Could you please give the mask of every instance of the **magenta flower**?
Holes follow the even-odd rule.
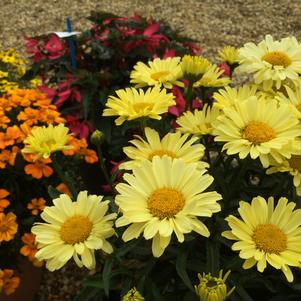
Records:
[[[51,34],[48,40],[44,46],[44,50],[48,53],[48,58],[52,60],[60,58],[64,53],[65,47],[61,40],[57,35],[53,34]]]
[[[64,118],[66,119],[68,128],[77,136],[82,139],[83,138],[87,139],[90,133],[94,130],[93,127],[90,122],[86,121],[80,121],[80,118],[78,114],[76,115],[68,115]]]

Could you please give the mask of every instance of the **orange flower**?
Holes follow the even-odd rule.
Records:
[[[34,266],[39,267],[40,267],[43,265],[43,261],[39,261],[35,256],[37,249],[35,241],[35,235],[31,233],[26,233],[21,237],[22,241],[25,245],[20,249],[20,254],[21,254],[27,257],[32,262]]]
[[[31,200],[32,201],[28,203],[27,206],[28,209],[31,210],[32,215],[37,215],[42,211],[44,210],[46,202],[44,198],[40,197],[41,198],[35,198]]]
[[[78,139],[73,136],[70,136],[67,145],[69,145],[73,146],[73,148],[68,150],[63,150],[64,155],[66,155],[70,156],[74,155],[79,152],[81,148],[85,148],[87,147],[87,143],[85,139]]]
[[[36,109],[33,109],[29,107],[26,108],[18,114],[17,118],[19,121],[23,121],[30,126],[31,126],[38,123],[40,115],[40,111]]]
[[[15,160],[16,156],[19,151],[19,148],[17,146],[13,146],[12,151],[8,150],[3,150],[0,154],[0,169],[4,169],[6,166],[7,161],[11,166],[14,166],[15,162]]]
[[[84,149],[79,153],[82,155],[83,155],[86,162],[92,164],[96,162],[98,162],[98,157],[95,151],[90,149]]]
[[[3,241],[8,241],[12,240],[17,232],[18,226],[18,225],[16,222],[16,218],[17,218],[15,214],[11,212],[9,212],[6,216],[4,213],[0,213],[0,243]]]
[[[7,101],[9,100],[3,97],[0,97],[0,107],[1,107],[3,111],[10,111],[12,107],[9,101]]]
[[[37,160],[30,164],[27,164],[24,169],[25,173],[28,174],[37,179],[41,179],[44,175],[44,177],[48,177],[52,175],[53,173],[53,169],[49,166],[47,164],[51,163],[51,159],[49,158],[41,158]],[[24,154],[23,157],[24,155],[25,160],[29,161],[29,160],[25,158],[30,156]]]
[[[65,123],[65,119],[64,118],[60,116],[60,113],[53,109],[50,108],[53,106],[48,106],[48,107],[40,111],[41,112],[41,116],[40,121],[49,124],[57,123],[57,124],[61,123]]]
[[[20,278],[17,276],[13,276],[14,273],[12,269],[0,269],[0,292],[4,291],[4,294],[9,295],[15,292],[16,288],[19,286],[20,282]]]
[[[5,149],[7,146],[12,145],[15,143],[15,139],[19,138],[21,134],[21,133],[18,127],[16,126],[11,126],[13,127],[9,127],[6,129],[6,133],[1,132],[0,135],[0,149]]]
[[[57,186],[56,187],[57,190],[63,194],[68,194],[66,195],[72,196],[70,191],[67,186],[63,183],[62,183]]]
[[[4,208],[8,207],[10,203],[9,200],[5,199],[5,197],[6,197],[10,194],[7,190],[3,189],[0,189],[0,212],[3,212]]]
[[[1,103],[0,105],[0,128],[4,128],[3,129],[7,128],[7,124],[11,121],[10,120],[6,115],[4,111],[1,107]]]

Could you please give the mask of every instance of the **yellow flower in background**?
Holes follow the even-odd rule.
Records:
[[[298,196],[301,196],[301,155],[292,155],[290,159],[285,160],[281,163],[276,164],[268,169],[266,172],[267,174],[271,174],[279,172],[287,172],[291,175],[293,176],[293,184],[296,188],[296,192]],[[301,150],[301,148],[298,149]]]
[[[211,109],[206,103],[201,110],[195,110],[193,113],[189,111],[186,112],[181,116],[177,118],[176,123],[180,126],[176,130],[182,133],[192,134],[197,136],[201,136],[205,135],[212,134],[213,129],[212,124],[217,118],[221,113],[219,109],[214,106]]]
[[[290,202],[285,198],[280,198],[275,208],[274,205],[274,198],[270,197],[267,202],[264,198],[259,196],[254,198],[251,203],[240,201],[238,211],[242,219],[240,219],[232,215],[228,216],[226,219],[231,230],[223,232],[221,235],[229,239],[238,241],[232,245],[232,251],[240,251],[239,256],[245,260],[242,268],[248,269],[257,264],[257,270],[262,273],[268,264],[277,269],[281,269],[289,283],[293,281],[293,275],[290,266],[299,267],[301,260],[301,209],[294,210],[296,203]]]
[[[181,62],[181,68],[183,73],[183,77],[194,82],[201,78],[205,72],[206,73],[212,66],[212,65],[207,59],[200,56],[183,55]]]
[[[252,97],[256,96],[257,89],[257,85],[243,85],[243,86],[235,88],[228,86],[218,90],[218,92],[214,92],[213,97],[215,101],[214,103],[214,107],[221,109],[232,106],[237,102],[240,102]]]
[[[77,197],[77,201],[73,202],[68,195],[62,194],[57,198],[53,200],[54,206],[46,207],[40,217],[48,223],[35,223],[31,230],[36,236],[37,246],[39,250],[36,254],[37,260],[45,260],[47,269],[51,271],[59,269],[66,264],[72,256],[79,268],[84,266],[92,270],[95,266],[95,259],[94,250],[102,250],[108,254],[112,253],[113,249],[111,245],[106,239],[115,234],[112,221],[116,216],[115,212],[107,215],[109,201],[102,201],[102,196],[92,195],[88,195],[86,191],[81,191]]]
[[[176,104],[172,93],[167,93],[166,89],[162,89],[161,91],[159,87],[150,88],[145,92],[141,89],[129,88],[117,90],[116,93],[118,97],[110,96],[106,104],[107,108],[103,112],[103,116],[119,116],[115,121],[116,125],[121,125],[124,121],[129,120],[133,120],[138,118],[145,117],[160,120],[161,118],[160,114],[166,113],[168,111],[168,107]]]
[[[232,46],[226,45],[228,46],[223,47],[222,49],[218,51],[219,58],[223,61],[228,63],[230,65],[234,65],[232,64],[238,63],[239,50],[236,48]]]
[[[122,301],[143,301],[145,300],[136,288],[135,287],[133,288],[127,292],[127,294],[123,296]]]
[[[219,87],[228,85],[231,81],[232,80],[228,77],[223,77],[222,75],[224,72],[224,70],[220,69],[215,65],[212,65],[203,75],[199,80],[194,83],[193,87],[201,87],[199,86],[208,87]]]
[[[178,241],[182,243],[184,240],[184,234],[194,231],[203,236],[209,237],[210,233],[205,224],[198,219],[198,217],[211,217],[213,213],[221,211],[220,205],[216,202],[222,198],[217,192],[203,192],[213,183],[213,178],[209,175],[205,174],[206,170],[198,170],[196,162],[188,164],[180,159],[172,159],[166,156],[161,157],[155,156],[152,161],[142,161],[140,167],[133,167],[133,174],[125,174],[124,179],[126,183],[121,183],[116,186],[118,193],[115,200],[123,215],[116,222],[116,227],[121,227],[129,225],[123,234],[122,238],[125,242],[139,237],[142,232],[146,240],[152,239],[152,252],[155,257],[161,256],[170,242],[173,232],[175,233]]]
[[[136,166],[139,166],[142,161],[147,160],[151,161],[155,155],[161,157],[166,155],[172,158],[180,158],[187,163],[197,162],[200,168],[208,167],[207,163],[200,161],[204,155],[205,147],[201,144],[193,144],[199,140],[195,137],[189,139],[189,134],[182,135],[179,133],[168,133],[161,140],[158,132],[150,128],[145,128],[145,134],[146,140],[139,136],[134,136],[137,138],[129,142],[134,146],[123,147],[123,152],[132,160],[127,162],[122,163],[119,167],[121,169],[131,169]]]
[[[299,79],[298,82],[295,82],[296,84],[293,89],[291,87],[284,85],[285,93],[278,93],[276,97],[275,98],[281,103],[285,103],[289,104],[294,112],[295,115],[300,119],[301,119],[301,82]]]
[[[24,141],[25,146],[22,150],[23,153],[29,153],[38,155],[38,157],[48,158],[53,152],[70,149],[73,147],[67,144],[70,135],[68,133],[69,129],[62,124],[55,126],[51,124],[47,127],[45,126],[41,127],[37,127],[33,129]]]
[[[131,72],[130,77],[131,78],[130,83],[135,84],[136,88],[148,86],[157,86],[161,87],[162,85],[166,88],[171,89],[173,85],[183,86],[183,83],[178,80],[182,78],[182,70],[180,64],[181,57],[170,57],[166,59],[157,58],[152,61],[149,61],[147,65],[142,62],[138,62],[134,67],[134,70]]]
[[[230,271],[228,271],[223,277],[223,271],[221,270],[218,277],[215,277],[211,275],[211,273],[207,274],[203,273],[203,275],[199,274],[198,273],[198,277],[200,282],[195,288],[196,294],[200,297],[200,301],[223,301],[234,291],[235,287],[234,287],[229,291],[228,291],[226,283],[226,281],[230,273]]]
[[[240,159],[243,159],[250,155],[252,159],[259,158],[264,167],[269,167],[271,158],[278,162],[282,162],[284,158],[289,158],[294,151],[291,142],[301,135],[301,127],[298,120],[293,114],[288,105],[284,104],[279,105],[277,101],[272,99],[268,101],[250,98],[242,102],[237,102],[233,107],[224,108],[223,112],[213,124],[214,128],[213,133],[216,136],[214,141],[225,142],[222,150],[226,150],[228,155],[239,154]]]
[[[278,41],[273,40],[272,36],[268,35],[257,45],[253,43],[246,43],[243,47],[239,49],[239,62],[240,66],[236,69],[239,72],[245,72],[253,75],[256,84],[263,84],[264,89],[269,89],[275,84],[276,88],[279,89],[283,81],[287,79],[294,80],[298,78],[301,71],[301,44],[293,37],[285,38]]]

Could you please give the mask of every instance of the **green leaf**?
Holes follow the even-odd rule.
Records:
[[[59,191],[51,185],[49,185],[48,188],[48,193],[51,199],[54,199],[59,197],[61,193],[60,191]]]
[[[186,270],[187,266],[187,256],[188,254],[186,252],[180,251],[178,254],[176,262],[176,269],[178,274],[181,278],[186,286],[192,291],[194,291],[193,287],[189,278]]]
[[[109,296],[109,292],[110,282],[111,275],[113,264],[113,258],[111,257],[112,258],[108,258],[105,262],[102,274],[103,284],[104,289],[106,297],[107,296]]]
[[[213,274],[211,275],[217,276],[219,272],[219,243],[216,241],[210,241],[208,240],[206,245],[207,249],[207,270]]]

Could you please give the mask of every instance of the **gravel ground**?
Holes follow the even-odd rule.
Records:
[[[48,32],[65,30],[65,19],[68,15],[72,21],[74,31],[86,30],[89,26],[89,22],[85,18],[91,10],[101,10],[108,11],[125,16],[130,16],[136,13],[146,16],[151,15],[157,20],[165,20],[175,29],[181,29],[182,33],[198,40],[203,50],[203,54],[209,58],[213,58],[220,47],[227,45],[240,46],[249,41],[258,42],[268,33],[277,38],[294,35],[301,40],[301,0],[187,0],[183,1],[177,0],[158,0],[152,1],[132,0],[104,0],[100,1],[92,0],[50,0],[46,1],[38,0],[1,0],[0,21],[0,49],[12,47],[22,50],[23,45],[22,38],[24,34],[31,36]],[[80,279],[88,273],[84,271],[77,272],[73,265],[68,265],[67,267],[54,273],[45,272],[40,290],[35,301],[70,301],[80,288]]]

